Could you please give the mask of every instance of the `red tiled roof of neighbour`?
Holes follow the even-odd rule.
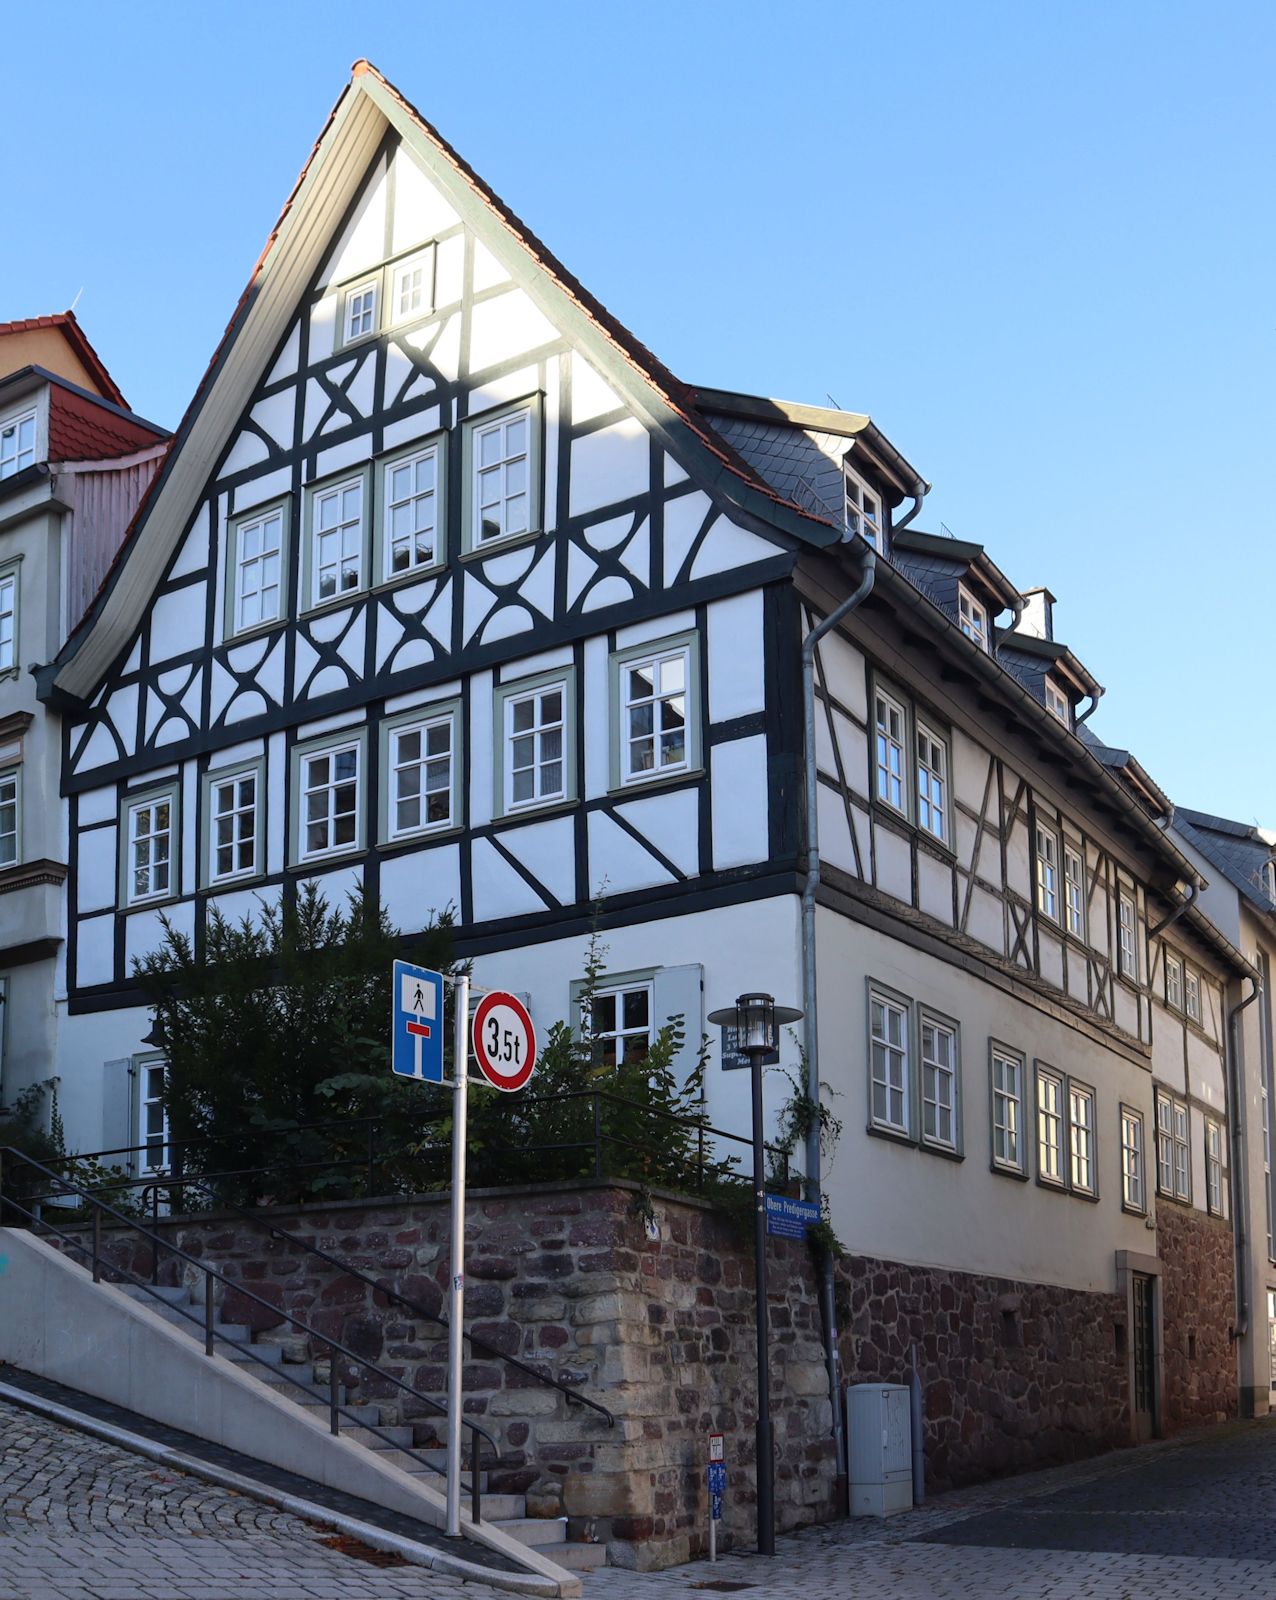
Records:
[[[78,358],[95,381],[105,398],[127,410],[127,402],[99,356],[79,325],[72,310],[61,313],[0,323],[0,338],[10,334],[25,333],[47,328],[59,330]]]
[[[94,460],[126,455],[163,441],[164,433],[132,417],[97,403],[90,397],[57,383],[50,385],[48,461],[52,462]]]

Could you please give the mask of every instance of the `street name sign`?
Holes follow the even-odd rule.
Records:
[[[821,1221],[821,1209],[818,1203],[789,1198],[768,1193],[765,1198],[767,1234],[774,1237],[802,1240],[806,1237],[807,1228]]]
[[[397,1075],[431,1083],[442,1083],[444,1076],[444,978],[440,973],[396,959],[392,974],[392,1071]]]

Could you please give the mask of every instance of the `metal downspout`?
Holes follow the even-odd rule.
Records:
[[[1081,725],[1093,714],[1105,692],[1104,687],[1099,687],[1096,692],[1091,698],[1091,702],[1083,714],[1074,717],[1074,728]]]
[[[1237,1343],[1248,1334],[1250,1313],[1247,1267],[1248,1232],[1246,1175],[1243,1168],[1243,1133],[1241,1113],[1241,1086],[1235,1025],[1238,1014],[1260,997],[1261,987],[1256,977],[1247,974],[1252,987],[1250,996],[1230,1008],[1226,1017],[1225,1040],[1228,1059],[1225,1083],[1230,1102],[1227,1108],[1231,1138],[1231,1176],[1230,1193],[1234,1238],[1236,1282],[1236,1324],[1232,1336]]]
[[[853,593],[810,631],[802,643],[802,661],[805,733],[805,789],[807,816],[807,867],[802,896],[803,1038],[806,1061],[806,1093],[816,1107],[820,1102],[816,981],[815,900],[820,877],[818,830],[818,779],[815,734],[815,652],[819,641],[867,598],[875,583],[877,551],[868,543],[861,580]],[[841,1403],[832,1258],[825,1250],[820,1265],[820,1301],[838,1478],[845,1481],[847,1470],[846,1445]],[[822,1193],[821,1131],[818,1118],[806,1136],[806,1170],[808,1183],[816,1193]]]

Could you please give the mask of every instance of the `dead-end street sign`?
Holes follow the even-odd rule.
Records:
[[[427,1082],[442,1083],[444,1075],[444,979],[440,973],[397,960],[393,963],[392,984],[393,1017],[392,1040],[392,1069],[395,1074]]]

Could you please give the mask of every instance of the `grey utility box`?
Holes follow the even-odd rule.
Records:
[[[909,1391],[905,1385],[861,1384],[847,1388],[846,1399],[850,1512],[852,1516],[882,1516],[910,1508],[913,1504]]]

